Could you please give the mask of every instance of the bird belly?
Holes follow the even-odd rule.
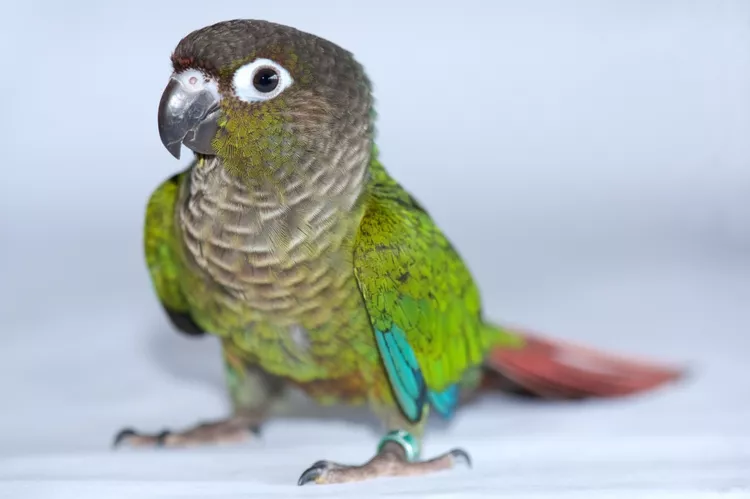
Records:
[[[180,278],[193,319],[205,330],[220,337],[225,348],[244,363],[257,365],[272,374],[286,378],[314,391],[327,392],[320,380],[350,379],[352,387],[361,386],[353,380],[362,370],[363,362],[378,362],[376,343],[353,271],[351,240],[358,224],[357,216],[336,215],[336,207],[267,206],[252,204],[241,188],[215,179],[221,172],[208,166],[193,172],[190,185],[185,185],[176,215],[183,267]],[[246,204],[241,206],[231,201],[242,198]]]

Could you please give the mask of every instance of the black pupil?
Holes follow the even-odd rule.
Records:
[[[267,68],[263,68],[256,72],[253,79],[253,84],[256,89],[261,92],[266,93],[273,91],[277,87],[279,80],[278,74],[273,69]]]

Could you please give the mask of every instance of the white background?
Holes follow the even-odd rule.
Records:
[[[62,2],[8,2],[2,15],[0,234],[0,497],[284,497],[386,493],[390,496],[477,497],[669,497],[750,496],[750,1],[389,1],[136,1],[119,3],[69,0]],[[149,430],[188,425],[227,412],[216,342],[183,338],[171,330],[152,293],[142,258],[141,235],[144,205],[151,190],[189,160],[176,161],[161,147],[156,127],[156,108],[170,71],[169,54],[181,37],[203,25],[240,16],[286,23],[332,40],[354,52],[374,80],[379,116],[379,143],[387,168],[429,208],[476,273],[490,317],[615,351],[684,363],[693,373],[683,384],[633,399],[579,404],[539,404],[492,397],[461,412],[453,425],[430,429],[425,450],[428,455],[461,445],[473,454],[475,468],[421,478],[388,480],[348,486],[295,488],[298,474],[316,459],[367,460],[380,436],[354,412],[341,421],[307,407],[301,417],[280,418],[266,426],[262,440],[235,447],[180,451],[109,451],[110,438],[123,424]]]

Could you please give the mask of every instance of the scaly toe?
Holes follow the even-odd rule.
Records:
[[[118,432],[113,441],[113,448],[117,448],[125,444],[136,446],[164,447],[166,444],[166,439],[172,433],[168,430],[165,430],[157,434],[151,435],[141,433],[131,428],[126,428]]]
[[[260,423],[240,417],[234,417],[216,421],[204,422],[182,431],[173,431],[166,429],[158,433],[142,433],[130,428],[123,429],[116,436],[114,440],[114,447],[126,444],[137,447],[166,447],[170,448],[217,444],[236,443],[243,441],[251,437],[260,435],[261,429]]]
[[[158,447],[163,447],[166,445],[166,441],[169,436],[173,433],[169,430],[163,430],[162,432],[155,436],[155,445]]]

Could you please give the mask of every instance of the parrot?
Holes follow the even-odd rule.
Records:
[[[557,400],[621,397],[656,389],[681,378],[685,370],[665,363],[618,356],[487,320],[477,284],[464,260],[421,203],[386,171],[376,141],[376,114],[372,83],[353,53],[324,38],[279,23],[255,19],[231,19],[196,29],[182,38],[171,53],[171,73],[158,105],[158,130],[163,147],[179,161],[183,145],[192,152],[190,164],[158,185],[146,202],[143,246],[150,283],[166,318],[176,330],[191,336],[211,335],[219,340],[231,412],[223,419],[200,422],[189,428],[149,433],[126,427],[115,435],[114,446],[180,447],[235,443],[254,438],[272,415],[274,404],[295,388],[317,404],[363,406],[381,421],[383,432],[370,460],[356,465],[321,459],[302,471],[297,484],[337,484],[391,477],[422,476],[472,464],[468,451],[458,447],[427,459],[420,453],[430,412],[450,422],[458,409],[482,392],[501,392]]]

